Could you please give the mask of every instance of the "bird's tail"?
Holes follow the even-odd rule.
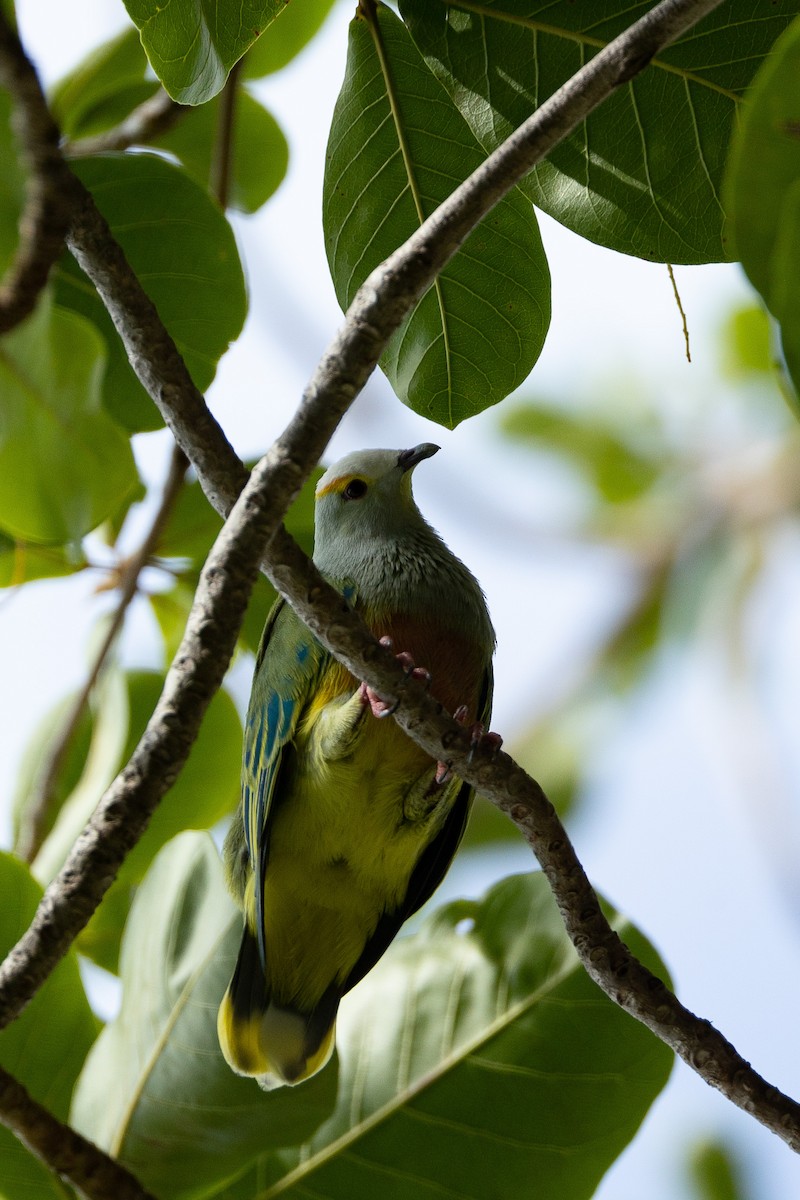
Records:
[[[318,1071],[330,1060],[335,1044],[335,1021],[340,993],[330,988],[309,1014],[290,1006],[280,1006],[273,1001],[259,956],[257,938],[245,923],[238,959],[231,981],[220,1006],[217,1024],[219,1040],[224,1057],[235,1073],[255,1077],[262,1087],[268,1090],[281,1085],[300,1083]]]

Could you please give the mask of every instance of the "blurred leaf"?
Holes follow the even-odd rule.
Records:
[[[393,1198],[438,1192],[446,1179],[448,1194],[475,1198],[528,1196],[534,1179],[537,1200],[580,1200],[593,1194],[599,1180],[630,1139],[669,1075],[672,1053],[600,992],[579,966],[544,877],[539,873],[506,878],[479,901],[459,901],[441,907],[414,935],[400,939],[341,1006],[337,1039],[340,1079],[336,1112],[301,1150],[261,1160],[263,1197],[323,1195],[333,1200],[380,1195]],[[662,973],[664,969],[639,934],[619,918],[612,918],[622,937]]]
[[[196,480],[183,487],[156,546],[156,554],[163,559],[187,560],[190,568],[182,570],[180,580],[174,589],[150,598],[165,640],[168,656],[171,647],[176,647],[180,639],[201,568],[222,525],[222,519],[210,505]],[[288,511],[285,523],[287,529],[307,554],[312,555],[314,532],[314,495],[317,483],[323,473],[323,468],[315,468]],[[277,594],[264,576],[259,576],[249,603],[239,640],[246,649],[257,651],[266,618]]]
[[[618,692],[626,691],[638,684],[649,665],[661,638],[666,604],[675,569],[673,562],[664,562],[651,569],[645,577],[643,586],[624,619],[605,644],[598,665],[605,675],[604,685]]]
[[[13,835],[15,846],[18,839],[21,821],[28,801],[36,786],[39,773],[48,762],[50,745],[63,729],[64,722],[74,704],[77,692],[73,692],[56,703],[38,723],[24,750],[19,769],[12,807]],[[90,711],[84,710],[75,730],[61,768],[56,778],[48,811],[47,834],[51,830],[62,805],[74,790],[82,773],[91,742],[93,721]]]
[[[216,1011],[234,966],[242,921],[227,891],[218,854],[209,836],[186,832],[171,842],[156,858],[134,901],[122,949],[123,1000],[119,1017],[107,1026],[88,1059],[76,1090],[71,1119],[77,1128],[120,1159],[156,1194],[175,1200],[208,1195],[215,1183],[237,1176],[257,1153],[305,1138],[332,1109],[336,1090],[336,1070],[328,1070],[300,1088],[263,1093],[253,1081],[233,1074],[222,1057],[216,1035]]]
[[[723,1142],[710,1140],[699,1143],[692,1148],[689,1161],[690,1174],[696,1193],[697,1200],[747,1200],[747,1193],[742,1178],[740,1168],[732,1149]]]
[[[177,651],[183,636],[194,596],[195,587],[193,582],[189,585],[182,580],[176,580],[174,586],[168,591],[149,594],[149,601],[159,627],[164,643],[164,657],[166,662],[171,662]]]
[[[238,3],[220,3],[216,0],[172,0],[166,5],[156,0],[125,0],[129,15],[140,31],[143,44],[153,69],[171,96],[181,103],[199,105],[215,96],[224,86],[230,69],[283,9],[287,0],[242,0]]]
[[[14,540],[0,530],[0,588],[11,587],[39,579],[64,577],[85,569],[87,563],[81,547],[43,546]]]
[[[109,783],[117,774],[128,729],[128,705],[127,690],[123,673],[112,666],[104,672],[91,697],[91,737],[79,779],[62,804],[54,827],[42,845],[32,867],[34,877],[44,886],[50,883],[63,865],[75,840],[92,813]]]
[[[54,970],[20,1016],[0,1033],[0,1064],[21,1082],[35,1099],[42,1103],[59,1119],[66,1120],[73,1088],[85,1058],[98,1033],[99,1024],[91,1011],[81,982],[76,956],[70,951]],[[11,1200],[63,1200],[68,1191],[22,1144],[6,1127],[0,1127],[0,1195]],[[12,855],[0,852],[0,955],[3,959],[29,926],[42,894],[25,866]]]
[[[726,321],[722,332],[723,340],[723,364],[726,374],[735,380],[756,375],[770,374],[774,371],[775,357],[771,343],[769,319],[765,310],[759,306],[740,307],[732,311]]]
[[[654,483],[663,467],[656,458],[641,451],[628,441],[624,441],[585,410],[574,413],[542,405],[525,403],[512,408],[502,416],[502,428],[507,435],[520,441],[532,443],[542,449],[554,451],[573,462],[594,486],[603,498],[610,503],[622,503],[637,498]]]
[[[101,903],[79,936],[76,945],[78,951],[100,967],[114,975],[119,974],[119,961],[121,941],[136,887],[123,879],[116,880],[106,892]]]
[[[142,838],[127,857],[108,896],[89,923],[81,941],[81,949],[107,969],[113,970],[132,885],[139,883],[159,849],[178,832],[186,828],[208,829],[233,809],[238,801],[241,758],[242,726],[234,704],[228,693],[221,689],[211,701],[198,738],[179,777],[158,806]],[[94,726],[84,773],[60,813],[56,823],[33,864],[36,877],[45,883],[54,877],[63,864],[75,840],[110,782],[127,762],[145,729],[162,689],[165,677],[157,671],[109,672],[99,693],[93,698]]]
[[[156,80],[146,78],[147,62],[137,30],[128,28],[89,53],[83,61],[55,85],[50,94],[51,108],[63,134],[72,141],[105,132],[119,123],[132,109],[155,93],[159,86]]]
[[[128,438],[100,405],[100,390],[105,357],[102,343],[90,322],[52,304],[47,296],[41,298],[35,313],[4,337],[0,360],[0,390],[4,399],[0,416],[0,527],[17,540],[61,544],[79,539],[115,510],[136,486],[138,478]]]
[[[245,286],[233,232],[214,202],[180,169],[155,156],[141,153],[134,155],[112,155],[75,161],[71,166],[91,192],[183,356],[198,388],[204,391],[213,379],[218,361],[241,330],[246,312]],[[109,362],[103,389],[103,403],[122,425],[133,432],[162,427],[161,415],[135,377],[120,340],[101,301],[71,257],[66,256],[57,269],[57,299],[91,319],[106,340]]]
[[[236,100],[229,207],[249,214],[257,211],[276,190],[285,176],[288,165],[289,151],[285,136],[275,119],[245,88],[239,88]],[[208,187],[220,115],[220,102],[217,98],[192,112],[166,133],[154,139],[153,144],[174,154],[201,186]]]
[[[755,79],[732,143],[726,175],[726,198],[734,250],[773,315],[780,322],[784,353],[796,388],[800,393],[800,286],[797,281],[796,250],[800,219],[800,111],[797,82],[800,71],[800,16],[782,36]]]
[[[485,157],[480,146],[420,57],[401,22],[383,5],[378,4],[375,28],[360,13],[351,24],[346,76],[334,112],[327,154],[323,201],[323,220],[327,255],[339,304],[345,309],[369,273],[416,230],[423,221]],[[534,212],[516,190],[500,202],[471,235],[392,338],[380,362],[399,398],[421,415],[450,427],[500,401],[526,378],[539,355],[550,320],[549,275]]]
[[[127,857],[118,877],[137,882],[142,879],[150,863],[160,848],[177,833],[185,829],[208,829],[235,808],[239,800],[242,735],[242,725],[231,696],[223,688],[215,694],[204,718],[200,735],[191,750],[186,764],[175,782],[156,810],[143,837]],[[130,714],[127,738],[119,766],[128,761],[143,733],[163,689],[164,677],[160,672],[138,670],[126,674]]]
[[[720,195],[724,161],[739,102],[755,71],[798,10],[794,0],[779,0],[766,6],[755,0],[740,0],[704,17],[701,25],[658,54],[646,70],[621,87],[529,173],[521,187],[533,202],[567,227],[601,245],[650,260],[675,263],[695,263],[724,260],[723,213]],[[442,0],[402,0],[400,7],[415,41],[487,152],[499,144],[602,47],[648,10],[649,3],[603,0],[577,4],[572,0],[488,0],[479,7]]]
[[[10,94],[4,89],[0,89],[0,162],[4,163],[0,174],[0,278],[14,259],[19,238],[18,222],[24,203],[24,174],[18,159],[18,147],[12,134],[10,122],[11,108]]]
[[[244,62],[244,75],[248,78],[259,78],[282,69],[303,49],[319,30],[333,6],[334,0],[295,0],[285,5],[279,15],[280,19],[273,22],[248,52]]]
[[[73,141],[107,131],[123,120],[131,110],[156,92],[159,84],[148,77],[148,63],[136,30],[128,30],[95,51],[56,87],[53,98],[56,113],[60,116],[63,130]],[[272,115],[245,89],[239,88],[236,105],[229,205],[250,214],[258,209],[277,188],[287,172],[288,148],[284,135]],[[168,131],[147,142],[174,155],[203,189],[208,189],[220,117],[219,97],[184,113]]]

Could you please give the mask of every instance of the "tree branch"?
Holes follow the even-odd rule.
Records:
[[[47,282],[50,270],[61,253],[73,203],[73,176],[66,166],[59,149],[59,132],[48,110],[37,75],[6,15],[0,6],[0,82],[12,96],[14,104],[12,122],[28,172],[25,193],[25,203],[19,224],[20,240],[14,260],[0,286],[0,334],[10,331],[32,312],[38,297]]]
[[[138,106],[117,126],[101,134],[68,142],[64,145],[64,153],[71,159],[124,150],[137,145],[146,145],[158,136],[172,128],[184,113],[190,111],[190,107],[175,102],[162,87],[151,97]]]
[[[466,734],[375,640],[319,576],[279,525],[282,513],[321,453],[338,421],[370,374],[393,331],[482,216],[607,95],[641,69],[657,51],[715,7],[719,0],[666,0],[593,59],[484,163],[360,289],[345,323],[322,360],[288,429],[258,466],[241,500],[252,499],[261,545],[272,535],[267,572],[320,638],[360,677],[400,704],[396,720],[433,757],[452,759],[455,772],[506,811],[526,835],[551,883],[571,937],[589,974],[615,1001],[647,1025],[710,1083],[793,1146],[800,1150],[800,1106],[764,1081],[709,1023],[694,1016],[628,952],[607,923],[562,825],[540,788],[506,754],[471,761]],[[242,484],[244,470],[188,378],[175,349],[116,248],[110,264],[103,261],[109,246],[93,205],[84,200],[70,232],[70,245],[106,303],[140,377],[195,466],[210,500],[224,514]],[[9,969],[0,971],[0,1018],[10,1020],[84,922],[109,882],[110,856],[102,854],[102,816],[92,819],[60,878],[48,889],[49,903],[15,951]],[[146,736],[99,810],[119,819],[145,802],[152,809],[164,784],[147,772],[175,773],[171,739],[182,735],[185,694],[176,683],[187,669],[196,619],[194,609],[184,642]],[[253,549],[256,539],[242,532],[240,503],[213,550],[195,605],[204,611],[206,587],[235,560],[245,573],[243,542]],[[115,839],[115,856],[134,840],[145,819]],[[64,897],[71,886],[80,896],[80,913]],[[126,794],[126,780],[136,788],[134,804]],[[57,906],[59,932],[47,917]],[[103,869],[87,882],[96,865],[88,849]],[[204,695],[205,673],[195,689]],[[148,753],[148,739],[160,752]]]
[[[68,1180],[87,1200],[156,1200],[125,1168],[87,1139],[60,1121],[30,1095],[21,1083],[0,1067],[0,1110],[4,1122],[46,1166]]]

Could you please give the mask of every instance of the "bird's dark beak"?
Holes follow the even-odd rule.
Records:
[[[402,472],[406,472],[412,469],[422,460],[432,457],[441,448],[437,445],[432,443],[422,443],[415,447],[410,449],[403,450],[398,453],[397,464]]]

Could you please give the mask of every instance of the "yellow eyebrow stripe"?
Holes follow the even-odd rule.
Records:
[[[315,493],[315,499],[331,493],[341,493],[350,482],[355,479],[363,479],[368,483],[373,482],[363,475],[359,474],[349,474],[334,478],[328,485]]]

